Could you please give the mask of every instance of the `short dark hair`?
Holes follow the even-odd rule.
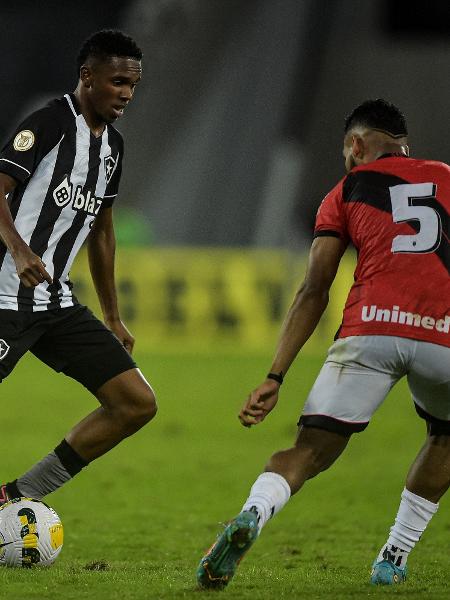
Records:
[[[118,30],[102,30],[93,34],[85,41],[80,49],[77,59],[77,64],[78,72],[89,57],[94,57],[102,60],[106,60],[113,56],[133,58],[140,61],[142,58],[142,51],[131,37]]]
[[[367,100],[354,109],[346,119],[344,131],[346,133],[352,128],[358,125],[384,131],[394,137],[403,137],[408,135],[406,120],[399,108],[383,99],[376,99],[374,100]]]

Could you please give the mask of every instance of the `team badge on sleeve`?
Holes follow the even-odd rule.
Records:
[[[104,164],[106,183],[110,183],[109,182],[117,166],[118,160],[118,154],[115,159],[110,155],[104,158]]]
[[[0,361],[4,359],[8,353],[10,346],[2,339],[0,339]]]
[[[32,131],[28,130],[23,130],[18,133],[14,139],[13,146],[16,151],[26,151],[30,149],[34,145],[35,137]]]

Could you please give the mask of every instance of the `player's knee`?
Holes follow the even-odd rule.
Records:
[[[130,395],[123,407],[124,417],[124,421],[128,429],[132,431],[136,431],[141,428],[154,418],[157,412],[157,407],[156,398],[154,393],[150,388],[144,392],[135,393]]]
[[[157,404],[155,395],[153,390],[149,389],[139,400],[137,414],[137,421],[143,425],[144,425],[150,421],[154,418],[157,412]]]

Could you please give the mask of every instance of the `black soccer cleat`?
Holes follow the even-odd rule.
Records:
[[[0,486],[0,506],[4,505],[5,504],[9,501],[9,499],[6,488],[6,484],[4,484]]]
[[[14,481],[9,483],[0,485],[0,506],[1,506],[13,499],[18,498],[23,496],[17,487],[16,481]]]

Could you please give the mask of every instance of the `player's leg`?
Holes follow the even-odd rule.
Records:
[[[428,434],[424,445],[418,454],[409,471],[396,518],[385,545],[381,549],[375,563],[371,581],[376,584],[390,584],[403,582],[406,577],[406,567],[409,554],[421,537],[432,517],[438,509],[440,499],[450,486],[450,375],[448,368],[450,361],[450,348],[421,342],[406,341],[405,344],[414,344],[416,350],[408,377],[408,381],[419,415],[427,421]]]
[[[95,394],[101,406],[88,415],[71,430],[65,438],[70,446],[87,462],[94,460],[110,450],[125,438],[135,433],[146,424],[155,416],[157,409],[155,397],[153,390],[140,371],[136,368],[117,375],[102,385]]]
[[[343,435],[315,428],[300,427],[294,448],[275,453],[269,461],[264,472],[257,478],[250,491],[250,495],[237,516],[231,520],[216,542],[202,559],[197,571],[197,580],[202,587],[221,588],[228,584],[240,561],[256,539],[265,523],[282,509],[292,495],[300,489],[304,482],[331,466],[347,445],[350,435]]]
[[[0,329],[2,338],[0,341],[0,382],[10,374],[20,359],[36,341],[41,336],[45,329],[40,313],[0,309]],[[2,484],[0,487],[0,506],[13,497],[18,495],[18,491],[14,485]],[[5,397],[2,402],[8,401]]]
[[[407,477],[406,487],[409,491],[434,503],[438,503],[440,499],[448,489],[450,485],[450,423],[446,423],[446,427],[440,427],[433,423],[429,423],[427,439],[411,467]]]
[[[352,432],[341,433],[311,426],[301,426],[298,431],[297,437],[294,447],[275,453],[270,459],[264,471],[280,474],[288,482],[292,495],[299,491],[305,482],[329,468],[346,448]]]
[[[448,488],[450,484],[450,429],[447,435],[433,435],[429,433],[426,441],[410,469],[405,486],[401,495],[400,505],[394,522],[386,542],[380,550],[373,566],[371,580],[373,584],[389,585],[401,583],[407,578],[407,562],[409,554],[418,542],[439,506],[438,501]]]
[[[133,434],[152,419],[156,413],[156,403],[153,391],[138,369],[131,369],[114,377],[99,388],[96,395],[102,405],[88,415],[71,430],[56,448],[15,481],[6,484],[4,491],[8,497],[25,496],[40,499],[59,488],[74,477],[93,460],[103,455],[125,438]]]
[[[130,356],[111,332],[88,312],[81,309],[60,315],[47,337],[43,336],[33,348],[34,353],[57,371],[62,371],[81,383],[96,396],[101,406],[86,417],[71,430],[58,446],[18,479],[6,485],[6,493],[10,498],[21,494],[39,499],[57,489],[76,475],[93,460],[105,453],[125,438],[135,432],[152,419],[156,412],[156,403],[153,391]]]
[[[257,478],[240,513],[228,526],[201,561],[197,573],[199,584],[205,587],[224,587],[232,577],[239,561],[254,541],[267,521],[281,510],[291,496],[298,491],[306,480],[312,478],[332,465],[344,450],[352,433],[362,431],[367,426],[371,416],[400,376],[387,368],[382,370],[377,370],[377,361],[384,361],[386,356],[385,344],[359,337],[339,340],[331,348],[327,359],[308,397],[300,423],[300,428],[293,448],[275,453],[270,459],[264,472]]]

